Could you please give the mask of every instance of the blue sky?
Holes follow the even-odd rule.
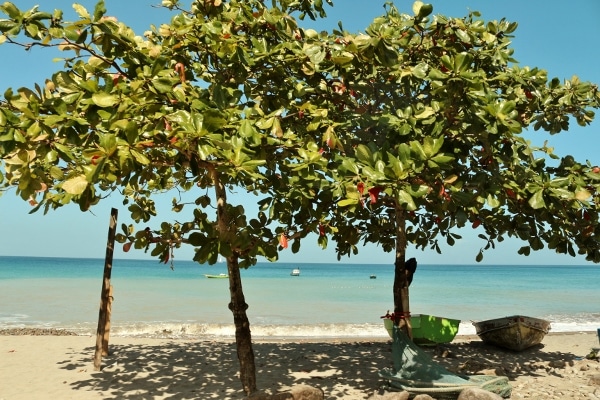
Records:
[[[600,84],[600,52],[598,48],[600,37],[600,0],[581,0],[569,2],[562,0],[505,0],[501,2],[486,0],[433,0],[434,13],[457,17],[466,16],[470,9],[480,11],[484,20],[497,20],[503,18],[520,23],[513,40],[514,56],[521,65],[546,69],[551,77],[563,79],[576,75],[582,79]],[[119,223],[129,223],[127,212],[121,205],[120,197],[106,199],[88,213],[82,213],[76,205],[70,205],[44,215],[40,213],[29,215],[30,205],[19,199],[12,191],[0,196],[0,255],[104,258],[111,206],[120,210]],[[63,65],[52,61],[56,54],[45,49],[35,48],[29,52],[2,44],[0,51],[0,93],[9,87],[31,86],[35,83],[41,83]],[[558,155],[570,154],[580,161],[590,160],[594,164],[600,164],[600,121],[596,121],[590,126],[582,129],[573,122],[571,130],[551,137],[541,131],[526,134],[536,145],[548,139]],[[334,8],[328,8],[328,20],[316,22],[301,22],[302,26],[331,30],[342,20],[345,29],[352,32],[362,31],[375,17],[383,14],[384,0],[334,0]],[[106,0],[107,14],[115,16],[141,34],[152,24],[158,25],[169,20],[169,11],[152,6],[158,4],[161,0]],[[525,258],[516,253],[522,242],[506,241],[493,250],[485,252],[484,264],[588,264],[582,256],[574,258],[549,251],[539,251]],[[421,264],[475,264],[475,256],[482,243],[475,237],[478,232],[470,230],[459,233],[465,238],[452,247],[442,247],[443,255],[409,249],[408,256],[415,256]],[[322,252],[310,239],[303,244],[300,254],[292,254],[289,249],[282,252],[279,259],[283,262],[337,262],[333,248]],[[393,262],[393,254],[384,252],[378,248],[371,246],[362,249],[357,257],[343,258],[342,262],[387,264]],[[41,3],[41,9],[49,10],[59,8],[65,10],[67,19],[74,19],[70,1],[60,0],[47,1],[12,0],[19,8],[25,9]],[[141,252],[124,253],[118,245],[114,258],[150,258]],[[175,259],[190,260],[193,253],[190,247],[176,251]],[[411,13],[412,0],[394,1],[401,11]],[[82,0],[78,2],[92,11],[95,1]],[[164,211],[168,212],[171,195],[164,200]]]

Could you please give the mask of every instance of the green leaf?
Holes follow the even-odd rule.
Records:
[[[16,19],[17,20],[21,18],[21,11],[11,2],[6,1],[1,5],[0,6],[0,10],[2,11],[12,19]]]
[[[66,192],[73,195],[79,195],[83,193],[88,186],[88,182],[85,175],[79,175],[69,179],[65,181],[62,185],[62,189]]]
[[[476,258],[476,262],[481,262],[483,259],[483,252],[480,250],[477,255]]]
[[[415,1],[412,6],[412,10],[415,15],[418,15],[420,11],[424,4],[422,1]]]
[[[89,19],[92,17],[91,16],[87,10],[86,8],[79,4],[76,3],[72,5],[74,9],[81,18],[85,19]]]
[[[432,13],[433,11],[433,6],[430,4],[421,4],[421,5],[418,10],[417,15],[417,17],[421,19],[426,17]],[[414,11],[414,7],[413,5],[413,9]]]
[[[218,131],[227,123],[227,119],[224,118],[224,114],[217,110],[208,109],[204,111],[204,127],[210,132]]]
[[[543,189],[540,190],[533,194],[528,201],[529,205],[534,209],[538,209],[543,208],[546,206],[544,201],[543,194]]]
[[[492,208],[498,208],[500,205],[500,203],[498,199],[492,195],[488,195],[486,199],[486,203]]]
[[[99,93],[94,93],[92,96],[92,100],[94,104],[102,108],[111,107],[118,103],[119,100],[117,96],[108,94],[109,93],[101,92],[97,92]]]
[[[156,79],[153,79],[152,82],[153,87],[157,90],[158,93],[162,93],[163,94],[171,92],[173,88],[173,86],[179,82],[177,79],[173,78],[160,78]]]
[[[143,165],[147,165],[150,164],[150,161],[145,155],[134,149],[130,149],[130,151],[133,156],[136,160],[137,162]]]
[[[427,76],[428,66],[426,63],[422,62],[412,68],[412,75],[419,79],[425,79]]]
[[[370,163],[372,158],[372,154],[370,150],[367,146],[363,144],[359,144],[356,149],[356,156],[359,161],[366,163]]]
[[[95,7],[94,12],[94,21],[99,21],[105,14],[107,10],[106,9],[104,0],[99,0]]]
[[[439,151],[443,145],[444,141],[444,139],[440,137],[439,138],[425,137],[423,146],[423,150],[427,158],[430,158],[439,152]]]
[[[523,246],[518,250],[518,254],[528,256],[530,255],[531,249],[529,246]]]
[[[446,164],[452,162],[454,159],[454,157],[445,155],[437,155],[433,157],[432,156],[431,161],[432,161],[439,165]]]
[[[357,205],[359,202],[359,200],[357,199],[352,199],[349,198],[341,200],[337,203],[339,207],[344,207]]]
[[[592,195],[588,190],[584,189],[581,189],[575,192],[575,198],[580,201],[586,201],[591,199]]]
[[[200,247],[204,242],[205,244],[205,239],[204,235],[198,232],[194,232],[189,235],[188,239],[188,243],[194,247]]]
[[[423,147],[420,143],[416,141],[412,141],[411,143],[410,141],[410,147],[412,151],[412,154],[414,154],[418,160],[424,161],[428,158],[424,148]]]
[[[336,55],[331,57],[331,61],[335,64],[339,65],[343,65],[351,63],[354,58],[353,54],[348,52],[344,52],[339,55]]]
[[[266,130],[271,128],[275,119],[275,117],[270,117],[268,118],[259,120],[255,123],[258,128],[262,130]]]
[[[99,143],[98,143],[101,148],[104,149],[105,153],[110,154],[111,154],[116,150],[117,146],[117,137],[113,134],[100,134],[99,136],[98,134]]]
[[[242,162],[241,167],[249,170],[253,170],[257,168],[266,164],[266,160],[254,160],[250,159],[252,160],[247,160]]]
[[[241,123],[238,132],[239,133],[241,137],[248,138],[252,137],[256,134],[258,133],[251,122],[249,120],[245,119],[241,121]]]
[[[187,132],[192,132],[196,131],[196,127],[194,126],[194,122],[191,115],[188,111],[184,110],[178,110],[169,116],[169,120]]]
[[[1,19],[0,22],[0,32],[5,33],[11,31],[11,30],[19,27],[19,24],[11,20],[5,19]],[[1,35],[0,38],[2,38],[2,43],[6,41],[7,38],[6,35]]]
[[[473,60],[473,56],[468,53],[463,52],[456,55],[454,61],[454,71],[459,72],[467,71],[467,70],[471,68],[471,65]]]
[[[561,177],[553,179],[549,183],[551,187],[562,187],[567,186],[570,182],[570,178],[568,177]]]
[[[358,175],[359,173],[359,169],[356,163],[355,163],[353,159],[349,158],[344,158],[341,165],[341,170],[344,170],[352,173]]]
[[[396,196],[398,204],[405,205],[406,210],[412,211],[417,209],[417,207],[412,196],[407,192],[403,190],[399,190],[397,196]]]

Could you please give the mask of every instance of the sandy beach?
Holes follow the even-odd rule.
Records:
[[[103,371],[95,372],[93,366],[95,336],[26,335],[9,335],[5,333],[0,338],[0,400],[74,399],[244,399],[237,376],[238,364],[233,340],[208,341],[169,339],[114,337],[110,339],[111,356],[103,357]],[[452,343],[427,350],[441,364],[450,370],[466,374],[491,374],[508,376],[513,387],[511,399],[600,399],[600,362],[586,358],[592,349],[600,347],[595,331],[570,333],[552,333],[546,336],[542,345],[517,353],[485,345],[475,336],[458,336]],[[380,369],[391,366],[391,341],[383,338],[370,339],[314,341],[288,340],[254,341],[259,389],[274,392],[284,390],[296,384],[305,384],[321,388],[327,399],[369,399],[384,382],[376,375]]]

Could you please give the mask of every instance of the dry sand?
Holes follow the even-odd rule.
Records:
[[[103,370],[95,373],[92,362],[95,346],[95,336],[22,336],[0,335],[0,400],[131,399],[244,399],[237,375],[238,365],[234,341],[203,341],[193,340],[114,337],[110,339],[111,356],[103,357]],[[600,362],[585,358],[593,348],[600,348],[596,332],[550,333],[540,346],[516,353],[485,345],[475,336],[459,336],[450,344],[427,350],[441,364],[453,371],[463,373],[507,375],[513,387],[512,399],[600,399]],[[326,399],[367,399],[384,384],[377,374],[380,369],[391,366],[391,341],[382,338],[374,339],[311,341],[285,340],[254,343],[259,389],[270,391],[284,390],[296,384],[306,384],[324,389]]]

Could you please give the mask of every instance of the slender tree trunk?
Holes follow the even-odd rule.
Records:
[[[412,339],[412,333],[410,321],[409,286],[406,265],[406,255],[407,241],[405,227],[406,222],[405,217],[405,210],[397,206],[395,214],[396,216],[396,241],[395,266],[395,272],[393,289],[394,301],[394,313],[396,317],[395,323]]]
[[[230,296],[229,308],[233,314],[238,359],[240,366],[240,378],[244,391],[248,396],[257,390],[256,379],[256,372],[249,320],[246,311],[248,307],[245,301],[238,261],[238,255],[234,253],[232,256],[227,257],[227,264],[229,280]],[[233,219],[227,210],[227,199],[225,189],[216,170],[213,167],[210,171],[213,180],[217,202],[217,226],[222,239],[234,236],[236,231],[231,232]]]
[[[228,267],[230,291],[231,300],[229,307],[232,312],[234,320],[238,359],[240,364],[240,378],[245,392],[248,396],[257,390],[256,383],[256,373],[254,355],[252,346],[250,326],[246,311],[248,307],[246,303],[242,288],[241,276],[238,264],[237,257],[228,257],[227,263]]]

